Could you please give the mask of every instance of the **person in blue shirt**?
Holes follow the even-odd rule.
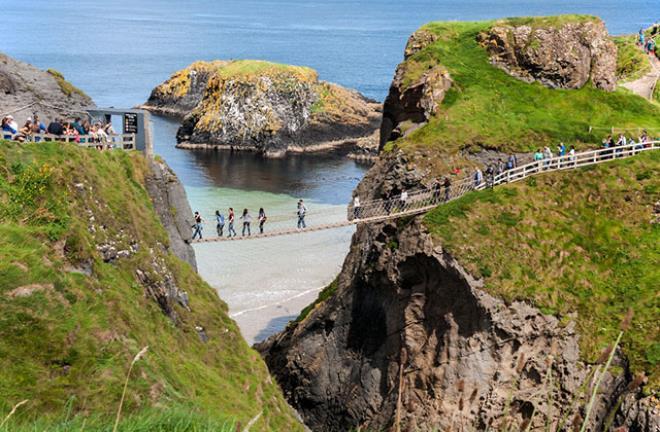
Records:
[[[216,218],[217,226],[216,224],[217,232],[218,236],[221,237],[223,236],[223,232],[225,224],[225,219],[223,215],[221,214],[219,210],[216,210],[215,214]]]
[[[558,155],[561,156],[565,156],[566,154],[566,147],[564,143],[562,141],[558,146]]]

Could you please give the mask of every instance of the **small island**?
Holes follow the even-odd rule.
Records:
[[[293,66],[253,60],[227,61],[197,62],[178,72],[153,90],[149,99],[142,107],[156,113],[182,119],[182,125],[177,134],[178,147],[190,149],[220,149],[257,151],[268,157],[283,157],[288,151],[297,153],[327,151],[342,147],[366,155],[377,152],[377,132],[381,119],[381,105],[368,99],[356,91],[319,80],[317,72],[307,67]]]

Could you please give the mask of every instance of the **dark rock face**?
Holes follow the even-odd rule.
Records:
[[[60,116],[73,116],[79,114],[85,108],[93,106],[93,101],[88,97],[75,91],[66,93],[54,75],[0,53],[0,114],[11,112],[18,122],[22,124],[28,117],[32,117],[33,113],[37,112],[42,121],[48,121]]]
[[[582,408],[588,397],[580,385],[590,381],[594,366],[580,362],[577,332],[572,323],[566,325],[523,302],[508,304],[483,292],[481,281],[473,278],[447,253],[432,241],[418,217],[414,220],[359,226],[340,275],[336,294],[313,310],[303,321],[257,346],[290,402],[301,414],[307,426],[316,431],[387,430],[398,424],[403,431],[524,429],[531,422],[530,430],[544,427],[547,418],[554,423],[577,396]],[[650,399],[642,399],[635,389],[625,394],[630,379],[628,375],[616,377],[606,374],[593,410],[589,430],[601,430],[620,396],[625,401],[615,417],[615,425],[629,425],[630,430],[653,431],[657,424]],[[418,177],[399,154],[379,160],[359,187],[360,193],[370,197],[386,196],[391,191],[410,186]],[[570,431],[580,421],[570,416],[562,429]],[[617,355],[614,362],[625,370],[625,361]]]
[[[440,65],[434,67],[424,73],[412,83],[406,82],[405,78],[407,71],[408,65],[405,61],[398,66],[383,108],[383,119],[381,125],[380,145],[381,149],[388,141],[393,141],[415,130],[426,123],[431,117],[437,113],[446,93],[452,87],[452,81],[448,72]],[[421,29],[409,38],[405,51],[406,59],[436,41],[435,34]]]
[[[154,205],[155,210],[167,231],[170,242],[170,248],[174,255],[190,264],[193,268],[197,269],[194,251],[190,244],[192,232],[190,227],[193,225],[192,214],[183,186],[170,168],[164,163],[151,160],[150,165],[151,171],[145,182],[147,191]]]
[[[480,39],[490,54],[493,64],[501,68],[511,75],[526,81],[537,81],[550,88],[559,88],[576,89],[583,87],[589,80],[597,88],[613,92],[616,86],[616,64],[617,50],[615,44],[610,39],[603,22],[598,20],[575,23],[570,22],[556,27],[546,27],[536,28],[529,25],[514,26],[508,25],[496,25],[487,33],[480,35]]]

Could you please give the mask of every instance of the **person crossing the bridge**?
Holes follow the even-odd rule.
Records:
[[[246,229],[247,230],[248,236],[251,236],[250,226],[252,219],[252,218],[247,208],[245,208],[241,217],[240,218],[243,224],[242,231],[242,236],[245,236]]]
[[[483,173],[480,168],[477,168],[474,174],[474,186],[475,188],[482,184],[483,182]]]
[[[228,237],[232,237],[232,233],[233,234],[234,238],[237,234],[234,228],[235,216],[233,208],[229,208],[228,217]]]
[[[408,198],[408,192],[404,189],[402,187],[402,192],[401,192],[399,201],[400,211],[404,211],[406,207]]]
[[[354,198],[353,203],[353,209],[354,219],[359,219],[360,217],[361,211],[361,207],[360,200],[358,195],[357,194]]]
[[[439,180],[438,179],[434,179],[432,186],[432,193],[433,191],[431,204],[435,204],[440,202],[441,190],[441,184]]]
[[[444,198],[445,202],[449,201],[450,200],[451,182],[450,178],[446,176],[443,183],[445,194]]]
[[[215,214],[216,218],[217,225],[216,225],[218,237],[222,237],[225,224],[225,219],[223,215],[221,214],[219,210],[216,210]]]
[[[263,208],[260,208],[259,211],[258,217],[260,234],[264,234],[264,224],[266,223],[267,217]]]
[[[298,218],[297,227],[299,229],[304,229],[306,228],[305,217],[307,209],[302,198],[298,201],[297,210],[297,214]]]
[[[194,224],[192,227],[194,231],[193,233],[192,240],[195,240],[198,236],[201,241],[202,237],[202,229],[203,219],[201,215],[200,215],[198,211],[194,211]]]

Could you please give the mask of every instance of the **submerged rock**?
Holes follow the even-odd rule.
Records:
[[[514,19],[498,22],[488,31],[479,36],[480,40],[489,52],[493,64],[501,68],[511,75],[526,81],[537,81],[548,87],[556,88],[579,89],[590,81],[594,87],[612,92],[616,86],[616,69],[617,47],[610,38],[603,22],[595,17],[581,17],[583,18],[563,21],[538,20],[520,23]]]
[[[306,67],[288,66],[259,61],[197,62],[173,75],[169,80],[154,89],[144,108],[160,113],[183,118],[183,123],[177,134],[179,146],[185,148],[204,148],[260,151],[266,155],[275,157],[284,155],[287,151],[302,152],[327,150],[345,145],[354,145],[356,139],[367,138],[377,129],[380,122],[380,106],[356,92],[327,82],[319,81],[316,72]]]

